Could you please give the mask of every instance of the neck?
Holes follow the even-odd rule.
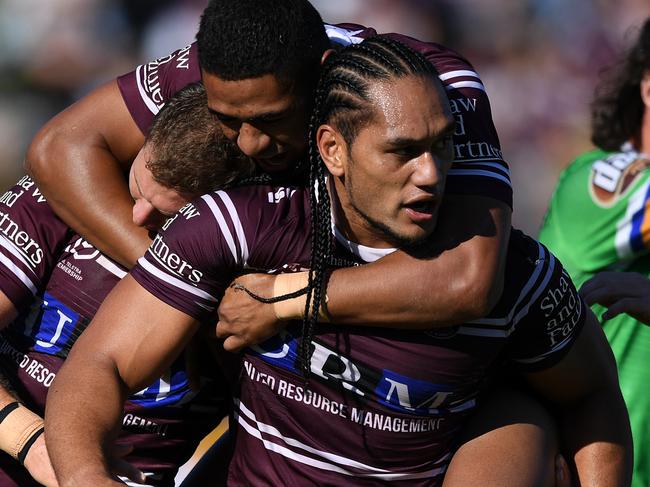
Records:
[[[638,143],[638,147],[639,151],[645,154],[650,154],[650,109],[646,108],[642,120],[639,138]]]
[[[349,200],[348,195],[342,181],[339,178],[329,175],[328,180],[328,189],[332,206],[333,223],[341,234],[347,239],[361,245],[381,249],[393,249],[395,244],[391,244],[383,233],[370,225],[367,221],[354,207]]]

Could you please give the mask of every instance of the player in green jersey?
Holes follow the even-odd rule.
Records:
[[[633,271],[650,278],[650,154],[650,45],[650,18],[643,26],[637,42],[599,87],[592,108],[592,140],[598,149],[581,155],[562,173],[541,230],[540,240],[551,249],[564,265],[578,287],[602,271]],[[603,319],[603,326],[617,359],[621,386],[630,413],[635,451],[634,487],[650,487],[650,372],[650,329],[628,314],[605,313],[606,307],[594,304],[594,312]],[[612,274],[602,274],[582,291],[593,296],[595,283],[599,285],[606,279],[615,288],[620,279],[612,279]],[[614,301],[590,299],[610,306]]]

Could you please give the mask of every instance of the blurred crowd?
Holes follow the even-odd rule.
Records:
[[[327,22],[356,22],[375,27],[379,32],[397,32],[442,43],[464,54],[474,65],[486,85],[505,157],[511,167],[515,193],[514,224],[536,236],[550,195],[561,169],[589,146],[589,104],[600,73],[632,40],[646,17],[650,15],[650,2],[644,0],[407,0],[311,0]],[[44,122],[96,86],[132,69],[135,65],[166,54],[193,41],[205,0],[3,0],[0,4],[0,183],[7,188],[22,171],[22,160],[30,140]]]

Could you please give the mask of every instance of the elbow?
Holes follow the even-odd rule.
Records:
[[[25,157],[24,166],[26,172],[33,178],[38,180],[43,172],[47,170],[46,157],[48,153],[52,154],[54,150],[54,137],[51,130],[44,127],[35,136],[27,149],[27,153]]]
[[[455,293],[459,298],[458,302],[461,306],[465,321],[469,321],[482,318],[489,314],[497,304],[503,291],[503,278],[486,279],[484,275],[482,276],[468,276],[455,283],[457,288]]]

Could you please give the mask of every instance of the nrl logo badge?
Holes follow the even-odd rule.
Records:
[[[632,187],[634,182],[643,171],[650,166],[650,160],[641,156],[635,152],[624,153],[616,154],[603,160],[596,161],[592,166],[589,187],[590,193],[593,200],[596,204],[602,207],[610,207],[617,203],[622,196]]]

